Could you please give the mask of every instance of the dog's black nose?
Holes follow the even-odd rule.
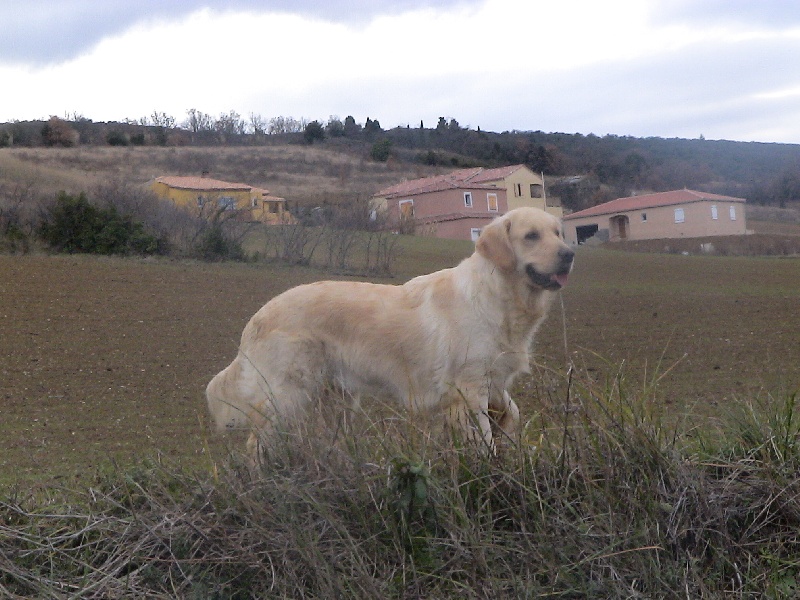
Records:
[[[563,248],[559,250],[558,255],[562,265],[568,265],[572,263],[574,258],[575,253],[572,249],[568,248]]]

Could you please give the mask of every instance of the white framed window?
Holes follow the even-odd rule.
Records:
[[[414,206],[413,199],[399,200],[399,212],[401,219],[410,219],[414,218]]]
[[[472,242],[476,242],[478,239],[482,230],[481,228],[471,228],[470,230],[470,234]]]
[[[675,222],[676,223],[683,223],[685,220],[685,213],[683,208],[677,208],[674,210]]]
[[[498,197],[496,193],[487,193],[487,200],[488,210],[491,212],[498,212],[499,210],[498,201]]]
[[[736,219],[736,209],[733,205],[729,207],[730,221],[735,221]]]
[[[717,206],[712,204],[711,209],[711,216],[712,220],[718,220],[718,213]]]
[[[522,185],[521,183],[518,183],[514,184],[514,193],[515,197],[521,197],[522,195]]]
[[[641,221],[643,222],[647,222],[647,214],[646,212],[642,212],[641,215]]]
[[[465,207],[471,208],[473,206],[472,193],[470,192],[464,192],[464,203]]]

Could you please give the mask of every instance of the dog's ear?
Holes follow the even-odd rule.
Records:
[[[511,271],[515,269],[516,265],[516,257],[510,239],[510,230],[511,224],[510,220],[505,219],[495,220],[495,221],[484,227],[476,244],[476,251],[489,260],[502,271]]]

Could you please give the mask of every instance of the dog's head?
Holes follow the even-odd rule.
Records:
[[[574,252],[562,241],[559,220],[545,211],[530,207],[525,207],[513,210],[498,218],[484,228],[476,244],[476,251],[491,262],[504,273],[511,274],[516,273],[525,278],[531,287],[549,290],[557,290],[565,285],[573,264]]]

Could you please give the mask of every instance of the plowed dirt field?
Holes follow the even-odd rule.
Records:
[[[200,465],[222,449],[222,442],[208,430],[203,390],[210,378],[234,356],[239,336],[249,317],[268,299],[290,286],[325,277],[318,271],[260,264],[211,264],[158,260],[36,255],[32,256],[0,256],[0,484],[65,481],[90,476],[97,466],[110,463],[129,464],[145,456],[162,455],[182,464]],[[552,401],[564,392],[547,369],[563,370],[568,356],[586,376],[602,381],[623,371],[634,389],[674,364],[659,386],[659,400],[676,412],[687,411],[709,420],[731,400],[784,395],[800,388],[800,260],[669,256],[581,249],[569,287],[562,292],[564,312],[558,300],[536,343],[536,362],[544,366],[519,383],[517,396],[524,416],[535,410],[537,402]]]

